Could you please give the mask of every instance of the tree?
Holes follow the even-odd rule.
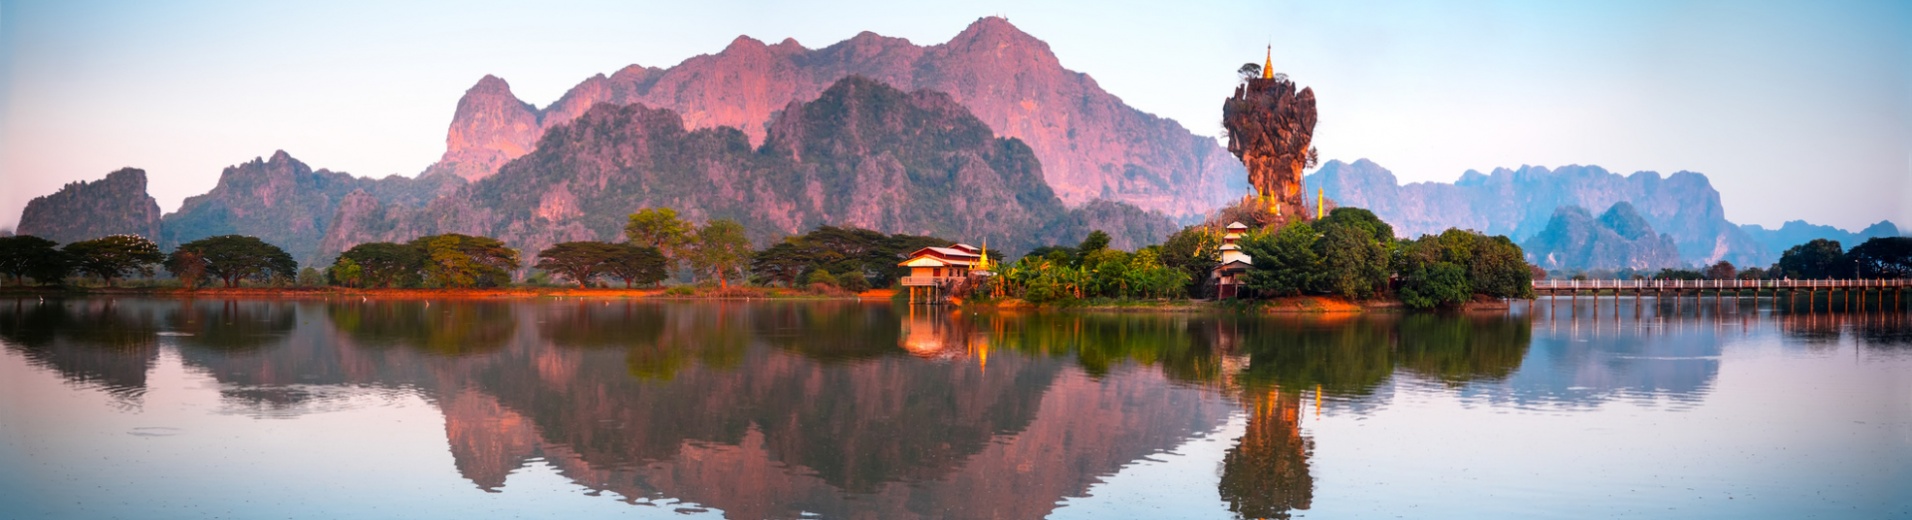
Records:
[[[356,271],[350,278],[333,277],[334,281],[353,280],[348,285],[357,286],[361,284],[372,287],[387,288],[398,286],[410,286],[420,283],[427,254],[419,244],[401,244],[385,242],[370,242],[356,245],[340,255],[334,269],[342,268],[347,260]]]
[[[1090,232],[1076,248],[1076,253],[1085,257],[1090,254],[1106,249],[1111,241],[1111,237],[1106,232],[1099,230],[1094,230]]]
[[[820,263],[819,252],[816,248],[809,247],[798,237],[788,237],[783,241],[766,248],[752,257],[750,269],[752,275],[765,284],[779,283],[787,287],[794,287],[806,270],[816,269]]]
[[[297,264],[290,255],[280,248],[254,237],[238,235],[223,235],[200,239],[180,245],[167,262],[167,267],[176,274],[193,269],[192,263],[203,263],[203,272],[222,280],[227,288],[236,287],[240,280],[249,279],[264,281],[276,277],[290,278],[296,275]]]
[[[1404,279],[1400,295],[1403,304],[1416,309],[1428,309],[1440,306],[1450,306],[1464,303],[1474,291],[1469,285],[1465,269],[1451,262],[1437,262],[1407,274]]]
[[[861,293],[870,289],[870,285],[866,277],[861,272],[851,271],[837,276],[840,288],[853,293]]]
[[[324,276],[318,269],[308,266],[299,270],[296,280],[296,284],[301,287],[317,287],[324,284]]]
[[[1706,278],[1712,280],[1732,280],[1738,278],[1738,271],[1732,263],[1722,260],[1708,267],[1703,272]]]
[[[363,268],[350,258],[341,255],[327,271],[326,275],[332,284],[350,287],[362,287],[364,278]]]
[[[1785,251],[1773,270],[1783,272],[1783,276],[1798,279],[1817,279],[1847,277],[1852,275],[1852,264],[1846,257],[1840,242],[1824,239],[1815,239],[1806,243],[1794,246]]]
[[[1476,239],[1471,241],[1474,248],[1472,257],[1466,267],[1470,286],[1474,293],[1497,298],[1533,298],[1533,273],[1539,269],[1525,262],[1523,250],[1509,238],[1503,235],[1488,237],[1475,234]]]
[[[667,261],[665,257],[657,248],[627,243],[625,244],[613,244],[615,251],[603,265],[603,272],[624,282],[627,289],[632,288],[634,284],[653,285],[663,280],[668,276]]]
[[[169,255],[165,264],[165,268],[178,279],[187,290],[194,290],[198,288],[206,273],[206,260],[203,254],[195,250],[178,249]]]
[[[1250,79],[1260,78],[1262,74],[1262,65],[1250,62],[1242,65],[1237,71],[1240,78],[1244,82]]]
[[[115,280],[130,274],[150,276],[154,273],[152,265],[165,261],[165,256],[152,241],[137,235],[121,234],[67,244],[63,249],[80,272],[101,277],[110,288]]]
[[[620,253],[620,248],[613,244],[591,241],[576,241],[556,244],[538,253],[539,260],[533,267],[565,276],[583,287],[588,287],[591,280],[601,274],[612,257]]]
[[[812,270],[805,278],[803,283],[807,286],[818,285],[826,285],[832,287],[838,286],[839,282],[836,277],[827,270],[821,269]]]
[[[1857,275],[1862,278],[1904,278],[1912,276],[1912,237],[1875,237],[1851,249],[1847,254],[1848,259],[1844,264],[1856,264],[1858,269]]]
[[[411,242],[412,246],[422,249],[425,253],[424,272],[427,284],[442,287],[486,287],[507,285],[510,281],[510,271],[519,268],[519,253],[493,238],[454,234],[442,234],[422,237]]]
[[[1331,293],[1358,300],[1371,298],[1385,290],[1388,279],[1388,254],[1386,246],[1376,240],[1373,230],[1364,225],[1331,222],[1322,222],[1324,231],[1313,247],[1319,259],[1321,288]],[[1391,244],[1393,238],[1389,236],[1386,243]]]
[[[1751,267],[1738,273],[1737,278],[1741,280],[1760,280],[1767,279],[1769,274],[1766,270],[1758,267]]]
[[[1189,226],[1169,236],[1160,247],[1157,256],[1162,265],[1181,272],[1184,282],[1183,291],[1186,296],[1200,298],[1202,285],[1218,262],[1221,235],[1210,229],[1200,226]]]
[[[1307,222],[1294,222],[1273,233],[1252,233],[1240,242],[1243,252],[1252,258],[1253,266],[1247,271],[1244,286],[1271,296],[1289,296],[1314,291],[1319,283],[1321,270],[1319,257],[1313,246],[1319,235]]]
[[[706,273],[717,278],[722,288],[728,288],[728,279],[740,273],[748,264],[752,251],[742,225],[732,219],[716,219],[697,230],[691,253],[691,262],[695,270]]]
[[[71,269],[67,256],[57,248],[57,242],[31,235],[0,236],[0,274],[4,274],[12,277],[16,285],[24,285],[26,277],[30,277],[42,284],[57,283],[67,275]]]
[[[680,218],[674,208],[645,208],[629,215],[624,231],[628,241],[633,244],[655,248],[666,257],[667,267],[672,267],[678,262],[685,260],[690,246],[696,232],[696,226]]]

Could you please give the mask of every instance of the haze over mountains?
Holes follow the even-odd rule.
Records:
[[[1524,245],[1543,236],[1546,243],[1565,243],[1572,239],[1560,233],[1592,232],[1579,225],[1552,226],[1558,210],[1577,207],[1582,220],[1565,214],[1570,221],[1592,222],[1591,211],[1606,212],[1622,201],[1629,204],[1621,213],[1637,214],[1652,234],[1665,234],[1673,240],[1679,264],[1700,265],[1724,260],[1740,266],[1766,266],[1776,261],[1785,248],[1816,238],[1843,238],[1846,248],[1872,236],[1898,236],[1899,230],[1892,222],[1882,221],[1855,235],[1829,226],[1789,225],[1790,233],[1772,234],[1757,226],[1739,226],[1726,220],[1719,195],[1704,174],[1684,171],[1665,176],[1649,171],[1623,176],[1595,166],[1497,168],[1487,175],[1470,169],[1453,183],[1400,183],[1391,171],[1365,159],[1352,162],[1328,161],[1304,180],[1307,187],[1322,189],[1327,197],[1342,205],[1368,208],[1393,225],[1398,236],[1411,237],[1439,232],[1451,227],[1477,230],[1492,235],[1506,235]],[[1559,267],[1616,268],[1644,265],[1667,267],[1656,246],[1627,249],[1643,256],[1606,254],[1603,258],[1558,257]],[[1530,252],[1530,261],[1546,264]]]
[[[586,79],[552,105],[540,109],[516,98],[503,78],[484,76],[457,102],[442,158],[417,177],[363,178],[311,167],[283,151],[228,167],[215,187],[162,218],[146,190],[144,172],[128,168],[91,183],[76,183],[27,205],[18,230],[66,242],[119,232],[157,237],[164,247],[219,234],[250,234],[287,249],[303,264],[320,266],[351,245],[448,231],[498,236],[529,254],[559,240],[616,239],[624,215],[646,206],[672,206],[696,219],[733,218],[745,223],[759,243],[826,223],[983,241],[1012,253],[1041,244],[1074,242],[1091,229],[1108,230],[1125,249],[1156,242],[1173,229],[1169,217],[1189,222],[1231,201],[1246,190],[1245,170],[1214,139],[1192,134],[1180,123],[1138,111],[1097,86],[1090,76],[1063,68],[1046,44],[998,18],[983,18],[943,44],[924,46],[867,32],[818,50],[787,40],[771,46],[743,36],[717,54],[696,56],[670,68],[632,67]],[[1403,184],[1371,161],[1330,161],[1305,181],[1342,205],[1371,208],[1406,238],[1460,226],[1527,242],[1544,233],[1560,208],[1579,207],[1589,216],[1628,201],[1648,227],[1672,240],[1680,263],[1770,264],[1783,248],[1819,236],[1857,238],[1898,233],[1888,221],[1856,234],[1803,222],[1773,231],[1727,222],[1717,193],[1700,173],[1616,175],[1592,165],[1469,172],[1454,184]],[[1562,257],[1562,264],[1605,268],[1604,260]],[[1614,266],[1661,262],[1665,256],[1613,259]]]

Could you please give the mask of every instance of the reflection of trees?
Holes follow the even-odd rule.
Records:
[[[116,397],[129,398],[143,392],[147,373],[158,353],[157,333],[161,329],[150,308],[122,305],[112,300],[39,301],[13,300],[0,306],[0,338],[32,362],[53,369],[69,382],[77,384],[97,384]]]
[[[1277,390],[1251,393],[1243,399],[1250,412],[1244,433],[1224,456],[1218,489],[1231,511],[1243,518],[1290,518],[1290,510],[1307,510],[1311,504],[1313,485],[1309,464],[1314,442],[1301,434],[1299,425],[1301,404],[1299,392],[1284,392]]]
[[[897,310],[893,307],[837,302],[820,303],[775,304],[758,307],[753,313],[753,325],[756,336],[772,345],[799,353],[811,359],[827,362],[864,360],[900,353],[897,348],[901,332]]]
[[[1219,358],[1214,347],[1217,343],[1207,330],[1205,320],[1192,320],[1188,317],[1156,315],[1035,314],[1031,315],[1000,315],[991,317],[985,322],[999,345],[1025,354],[1049,356],[1071,356],[1084,371],[1097,378],[1108,375],[1112,367],[1124,363],[1134,363],[1145,366],[1160,366],[1165,373],[1178,380],[1193,382],[1213,382],[1219,375]]]
[[[1428,377],[1451,383],[1504,379],[1520,367],[1532,339],[1532,326],[1527,323],[1495,317],[1461,317],[1418,314],[1403,317],[1399,324],[1399,355],[1401,365],[1408,370]]]
[[[1329,395],[1367,395],[1388,378],[1394,367],[1392,347],[1396,332],[1386,320],[1359,320],[1337,323],[1301,321],[1282,319],[1257,321],[1243,325],[1241,342],[1250,362],[1236,379],[1245,388],[1276,388],[1292,392],[1319,387]]]
[[[459,355],[493,351],[502,348],[515,332],[516,321],[507,302],[480,301],[462,302],[440,302],[434,307],[430,301],[360,301],[328,304],[327,312],[333,326],[364,346],[413,348],[436,354]]]
[[[197,301],[187,300],[168,308],[168,321],[180,332],[185,333],[178,340],[181,345],[228,351],[250,350],[282,342],[296,324],[297,314],[289,303],[274,301]]]

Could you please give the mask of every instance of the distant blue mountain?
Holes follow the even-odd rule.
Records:
[[[1831,226],[1811,224],[1801,220],[1786,221],[1779,229],[1769,230],[1758,225],[1742,225],[1742,229],[1769,251],[1775,258],[1787,248],[1813,240],[1822,238],[1837,241],[1845,248],[1849,249],[1871,238],[1901,236],[1901,230],[1890,221],[1880,221],[1855,233]]]
[[[1367,159],[1352,162],[1329,161],[1303,180],[1310,191],[1318,187],[1337,204],[1367,208],[1394,225],[1397,234],[1409,238],[1454,227],[1501,235],[1523,243],[1545,230],[1556,211],[1563,207],[1608,208],[1626,201],[1651,228],[1670,237],[1677,246],[1680,261],[1693,266],[1724,260],[1740,265],[1766,266],[1774,262],[1785,248],[1815,238],[1845,238],[1843,245],[1852,238],[1897,234],[1897,227],[1886,221],[1855,234],[1827,226],[1789,223],[1776,232],[1727,222],[1719,195],[1704,174],[1682,171],[1666,176],[1650,171],[1621,175],[1593,166],[1497,168],[1490,173],[1468,170],[1455,183],[1401,183],[1391,172]],[[1590,265],[1615,259],[1557,258],[1562,265]]]

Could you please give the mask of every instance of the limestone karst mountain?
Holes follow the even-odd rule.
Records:
[[[1366,159],[1348,163],[1330,160],[1304,180],[1308,189],[1323,188],[1327,197],[1342,205],[1368,208],[1395,226],[1398,235],[1413,237],[1454,227],[1507,235],[1520,243],[1544,231],[1557,209],[1562,207],[1605,208],[1627,201],[1652,228],[1673,237],[1684,264],[1709,264],[1723,259],[1738,265],[1768,265],[1778,258],[1736,225],[1726,220],[1719,194],[1704,174],[1682,171],[1664,177],[1652,171],[1623,176],[1592,166],[1498,168],[1488,174],[1470,170],[1452,184],[1429,182],[1401,184],[1390,171]]]
[[[16,233],[23,235],[33,235],[63,243],[85,240],[116,234],[135,234],[156,240],[161,231],[161,213],[157,203],[146,191],[147,181],[145,171],[134,168],[125,168],[110,173],[101,180],[69,183],[55,193],[35,198],[25,206]]]
[[[1177,122],[1136,110],[1102,89],[1089,75],[1065,69],[1046,44],[998,17],[977,20],[946,43],[925,46],[868,32],[820,49],[810,49],[788,39],[773,45],[741,36],[717,54],[696,56],[669,68],[628,66],[610,75],[587,78],[549,106],[539,109],[515,97],[504,80],[486,75],[460,99],[441,161],[429,169],[476,180],[492,175],[509,160],[531,152],[545,131],[577,118],[598,103],[641,104],[678,113],[686,129],[737,127],[752,145],[763,142],[776,115],[791,102],[812,100],[843,76],[860,75],[906,90],[928,89],[946,93],[1001,136],[1015,138],[1028,145],[1043,165],[1044,178],[1063,203],[1076,207],[1099,197],[1179,216],[1198,215],[1241,193],[1246,186],[1241,165],[1211,138],[1194,135]]]
[[[432,233],[455,232],[495,236],[527,252],[568,240],[611,240],[619,235],[626,214],[644,207],[674,207],[692,220],[738,219],[759,243],[826,224],[975,240],[987,239],[1011,253],[1043,244],[1076,241],[1092,227],[1109,231],[1118,247],[1137,247],[1158,241],[1174,228],[1165,217],[1107,201],[1070,211],[1042,179],[1043,166],[1020,140],[999,137],[947,94],[924,90],[907,93],[872,79],[850,75],[813,100],[787,105],[769,127],[762,145],[753,149],[743,131],[728,127],[690,129],[677,112],[640,105],[598,104],[574,120],[550,129],[532,152],[508,163],[497,172],[418,209],[395,207],[363,195],[348,196],[321,247],[322,257],[366,241],[403,240]]]
[[[316,171],[281,149],[268,158],[259,158],[224,169],[216,186],[208,193],[187,198],[178,211],[166,215],[161,223],[160,244],[167,248],[208,236],[239,234],[254,236],[284,249],[303,265],[329,262],[330,257],[318,257],[319,241],[330,228],[331,221],[349,195],[358,191],[389,205],[416,207],[465,183],[454,176],[429,174],[416,178],[393,176],[375,180],[322,169]]]
[[[1301,183],[1303,170],[1312,166],[1318,154],[1312,146],[1313,131],[1318,119],[1314,94],[1311,88],[1299,87],[1284,74],[1276,74],[1272,69],[1272,54],[1257,77],[1246,77],[1224,103],[1222,124],[1228,132],[1228,150],[1241,160],[1248,171],[1249,181],[1260,198],[1278,215],[1305,215]]]
[[[1555,211],[1546,228],[1521,244],[1531,263],[1547,269],[1623,269],[1650,270],[1680,266],[1682,262],[1672,238],[1668,235],[1655,233],[1654,229],[1628,202],[1623,201],[1614,204],[1596,220],[1584,207],[1564,206]]]

